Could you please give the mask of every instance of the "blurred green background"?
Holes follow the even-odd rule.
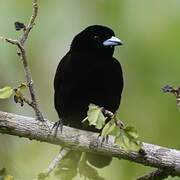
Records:
[[[44,0],[39,2],[39,12],[36,24],[27,43],[28,57],[41,109],[46,117],[54,121],[58,120],[53,104],[53,79],[57,65],[61,57],[68,51],[72,38],[76,34],[88,25],[97,24],[107,25],[115,31],[117,37],[121,38],[125,45],[116,49],[115,56],[121,62],[124,74],[125,84],[121,106],[119,112],[119,117],[129,125],[135,126],[139,133],[143,141],[168,147],[180,149],[180,120],[174,97],[162,93],[161,87],[168,84],[175,86],[180,85],[180,77],[179,77],[180,65],[180,0],[175,0],[171,1],[167,0],[154,0],[148,1],[140,0],[136,1],[132,0],[116,0],[112,1],[104,0],[93,1],[73,0],[56,0],[50,1]],[[0,135],[0,168],[6,167],[9,173],[13,175],[19,180],[30,180],[34,178],[36,174],[46,168],[52,159],[59,152],[59,147],[57,146],[6,135]],[[16,38],[20,33],[15,31],[13,23],[16,21],[27,22],[31,12],[31,1],[13,0],[0,0],[0,36]],[[7,85],[15,87],[25,80],[22,66],[20,61],[16,55],[16,48],[6,43],[0,42],[0,87]],[[152,169],[141,165],[123,160],[114,159],[110,166],[99,171],[100,174],[108,180],[131,180],[152,170]],[[12,98],[8,100],[0,100],[0,110],[32,116],[34,115],[33,111],[27,105],[22,108],[14,103]],[[56,179],[54,176],[48,179]],[[180,179],[178,178],[168,178],[171,179]],[[76,180],[81,178],[77,176]]]

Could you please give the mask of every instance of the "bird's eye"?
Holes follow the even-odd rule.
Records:
[[[93,40],[99,40],[100,38],[100,37],[95,35],[93,38],[95,39]]]

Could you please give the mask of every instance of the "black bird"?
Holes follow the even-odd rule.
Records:
[[[88,105],[92,103],[104,108],[114,113],[116,112],[119,107],[121,98],[121,94],[123,89],[123,78],[121,66],[119,62],[113,57],[114,47],[122,44],[121,40],[115,37],[114,32],[109,28],[104,26],[98,25],[94,25],[88,27],[74,37],[70,49],[60,62],[57,68],[54,81],[54,87],[55,91],[54,100],[56,110],[63,124],[80,129],[98,132],[98,130],[93,127],[87,126],[80,122],[87,116]],[[94,156],[94,155],[88,153],[87,157],[89,162],[94,165],[98,167],[103,167],[110,163],[112,158],[99,155]],[[102,162],[98,166],[97,162]]]

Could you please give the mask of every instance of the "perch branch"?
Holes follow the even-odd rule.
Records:
[[[71,149],[102,154],[128,160],[145,165],[161,169],[166,169],[170,174],[168,175],[180,176],[180,151],[175,149],[168,148],[146,143],[143,143],[143,149],[144,153],[130,152],[125,151],[117,146],[114,142],[114,138],[110,135],[108,142],[102,142],[100,138],[98,138],[99,134],[91,132],[85,131],[64,126],[62,132],[58,131],[55,137],[55,133],[52,129],[53,123],[46,119],[46,126],[33,118],[0,111],[0,133],[8,134],[16,136],[28,138],[32,140],[35,140],[63,146]]]

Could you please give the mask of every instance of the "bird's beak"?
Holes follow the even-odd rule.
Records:
[[[114,46],[123,45],[122,41],[116,37],[114,36],[112,36],[112,37],[104,41],[103,44],[105,46]]]

